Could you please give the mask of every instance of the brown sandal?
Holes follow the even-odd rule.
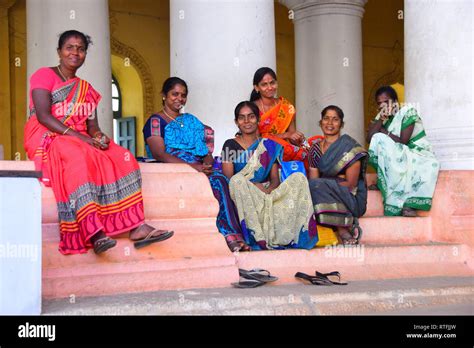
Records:
[[[150,231],[146,237],[142,239],[135,241],[134,246],[137,249],[142,248],[151,244],[154,243],[166,240],[170,238],[174,235],[174,231],[172,231],[153,229],[155,230]],[[155,233],[160,232],[159,235]]]

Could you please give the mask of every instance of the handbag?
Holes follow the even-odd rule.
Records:
[[[280,181],[282,182],[288,178],[291,174],[299,172],[304,174],[306,177],[306,171],[304,165],[304,163],[300,161],[286,161],[280,160]]]

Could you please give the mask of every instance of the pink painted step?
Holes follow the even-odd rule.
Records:
[[[403,217],[363,217],[359,220],[363,231],[362,240],[362,244],[377,245],[398,245],[405,244],[426,243],[432,241],[431,232],[431,217],[425,217],[407,218]]]
[[[356,248],[339,247],[333,248],[319,248],[308,251],[304,250],[280,250],[240,253],[236,256],[239,268],[247,269],[260,268],[266,269],[281,279],[274,284],[297,282],[293,275],[298,271],[313,275],[316,269],[321,272],[340,271],[345,280],[393,279],[402,278],[440,276],[470,276],[474,275],[473,269],[469,267],[468,263],[473,257],[471,250],[466,245],[448,244],[434,244],[430,245],[371,246],[364,245]]]
[[[215,229],[201,231],[195,230],[176,230],[174,236],[167,240],[138,250],[133,247],[133,243],[127,238],[117,238],[117,246],[100,255],[95,255],[92,251],[86,254],[63,256],[57,250],[57,240],[44,240],[43,245],[43,297],[48,298],[57,298],[73,296],[96,296],[112,294],[162,290],[225,287],[232,282],[238,281],[238,273],[234,256],[228,249],[224,239]],[[53,225],[49,227],[58,227]]]

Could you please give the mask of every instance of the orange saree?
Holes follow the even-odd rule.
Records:
[[[306,148],[296,146],[287,141],[276,136],[285,132],[288,128],[295,116],[295,108],[290,102],[281,96],[279,103],[267,112],[260,115],[259,130],[261,136],[267,138],[271,139],[283,146],[283,161],[302,161],[307,163],[308,152]]]
[[[75,137],[56,133],[51,131],[39,123],[31,96],[31,91],[37,88],[51,91],[52,105],[51,114],[67,126],[87,136],[87,118],[93,115],[101,96],[87,81],[76,78],[63,82],[51,68],[41,68],[30,79],[30,116],[25,126],[24,146],[29,158],[34,161],[36,170],[43,171],[42,182],[53,189],[57,204],[60,228],[60,238],[59,251],[63,254],[85,253],[92,245],[90,238],[99,231],[103,231],[106,235],[111,236],[131,230],[144,222],[144,214],[141,190],[141,177],[138,164],[130,152],[111,141],[107,150],[100,150]]]

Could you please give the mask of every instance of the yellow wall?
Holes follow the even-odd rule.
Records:
[[[4,159],[26,159],[25,153],[23,149],[23,129],[26,119],[27,112],[26,101],[26,0],[7,1],[1,0],[0,5],[13,5],[8,9],[3,7],[0,19],[0,48],[1,52],[0,67],[0,142],[4,148]]]
[[[130,63],[135,69],[147,94],[142,99],[128,98],[123,100],[123,116],[138,116],[137,123],[137,155],[143,155],[144,148],[142,130],[144,122],[151,114],[161,109],[161,97],[160,93],[163,81],[169,77],[170,65],[169,57],[170,53],[169,32],[169,0],[109,0],[111,37],[118,43],[111,47],[112,54],[125,58],[130,58]],[[135,83],[124,74],[118,77],[122,91]],[[142,101],[141,117],[137,108],[140,101]]]
[[[377,88],[383,85],[391,85],[397,83],[404,84],[404,29],[403,19],[398,19],[399,11],[403,11],[404,7],[404,0],[386,0],[382,1],[374,0],[369,0],[365,7],[365,12],[362,23],[363,35],[363,59],[364,99],[365,121],[366,126],[376,113],[376,107],[374,99],[374,94]]]
[[[132,65],[124,64],[124,60],[123,58],[112,55],[111,64],[112,68],[112,72],[119,84],[122,98],[122,117],[136,116],[136,122],[137,136],[136,141],[136,156],[143,156],[144,152],[144,140],[141,131],[145,122],[143,122],[144,116],[143,89],[140,77],[137,71]]]
[[[275,21],[276,43],[276,59],[278,83],[278,94],[284,97],[294,104],[295,102],[295,73],[294,38],[294,26],[292,20],[289,18],[288,9],[277,1],[275,0]]]

